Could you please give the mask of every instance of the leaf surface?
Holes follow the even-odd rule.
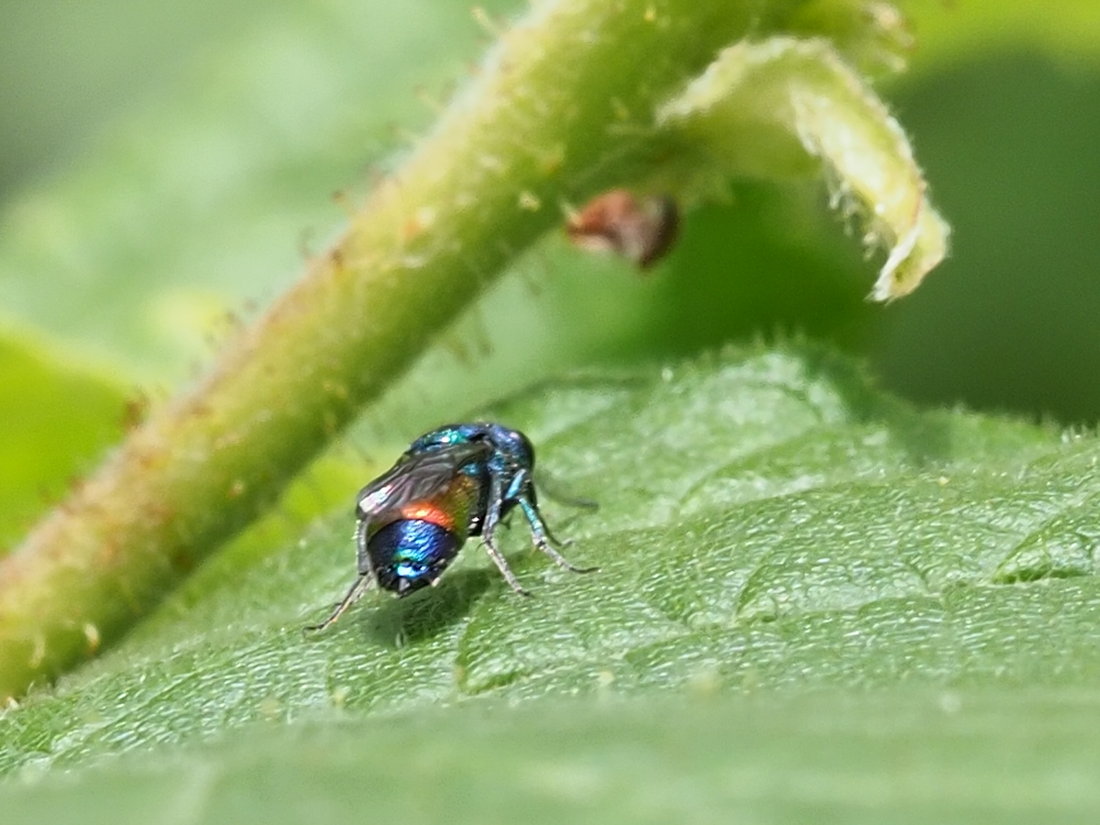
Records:
[[[902,804],[919,796],[936,810],[991,811],[1002,802],[975,789],[994,781],[983,760],[1002,759],[1001,748],[1054,738],[1054,763],[1019,753],[1002,766],[1014,782],[1073,783],[1090,728],[1064,729],[1076,703],[1095,704],[1100,657],[1095,621],[1100,595],[1094,568],[1100,446],[1093,436],[1072,436],[1015,421],[960,413],[919,413],[871,389],[851,363],[804,345],[734,351],[671,368],[579,376],[548,384],[484,412],[528,431],[555,486],[601,501],[596,514],[544,504],[573,561],[601,568],[583,577],[561,571],[530,550],[518,521],[505,538],[506,553],[535,598],[516,598],[473,542],[438,587],[401,601],[373,592],[326,635],[303,634],[354,573],[347,512],[320,521],[297,543],[258,561],[220,556],[124,643],[0,720],[2,768],[31,782],[2,789],[21,805],[49,805],[50,765],[83,766],[135,749],[156,757],[136,774],[114,761],[94,782],[116,782],[123,799],[211,783],[196,803],[208,813],[243,800],[236,777],[252,772],[277,785],[305,758],[313,766],[285,792],[320,810],[338,810],[385,790],[379,811],[401,811],[425,798],[420,783],[399,781],[405,768],[430,783],[432,801],[469,793],[471,770],[496,789],[491,796],[470,796],[469,818],[530,805],[533,792],[610,799],[620,782],[642,793],[661,774],[666,802],[756,805],[779,821],[795,821],[784,773],[792,770],[810,805]],[[954,761],[936,765],[934,756],[972,735],[974,785],[941,783]],[[659,758],[637,775],[614,761],[641,765],[682,735],[692,758],[669,772]],[[762,696],[768,709],[745,735],[752,748],[727,751]],[[866,756],[865,747],[918,763],[911,773]],[[1042,788],[1019,797],[1036,811],[1055,802]],[[1075,784],[1067,805],[1085,805],[1095,791]],[[290,822],[290,814],[264,802],[256,814]],[[451,750],[478,740],[486,732],[462,767]],[[160,768],[182,754],[189,766],[183,775]],[[879,733],[870,719],[888,723],[895,702],[901,721]],[[510,765],[495,774],[480,747]],[[358,770],[372,776],[370,794],[352,780]],[[706,776],[745,775],[728,788]],[[821,742],[839,741],[835,758],[824,758]],[[974,716],[947,712],[975,699]],[[825,729],[793,723],[796,718],[820,720]]]

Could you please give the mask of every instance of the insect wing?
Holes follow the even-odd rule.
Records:
[[[375,520],[387,513],[399,509],[409,503],[430,498],[451,483],[459,470],[471,462],[488,456],[492,450],[491,445],[482,441],[451,445],[438,449],[406,455],[394,467],[362,489],[357,498],[358,517],[362,520]]]

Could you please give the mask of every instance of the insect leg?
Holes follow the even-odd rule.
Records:
[[[329,616],[319,624],[307,626],[305,629],[312,632],[323,631],[334,623],[353,605],[360,599],[373,580],[373,576],[369,573],[360,575],[353,583],[343,598],[335,607]]]
[[[504,557],[496,547],[489,535],[485,534],[483,537],[483,544],[489,556],[494,562],[509,585],[517,594],[525,596],[531,596],[530,592],[523,588],[520,584],[516,576],[507,563]]]
[[[499,475],[493,472],[490,476],[490,484],[482,533],[487,544],[492,545],[492,541],[495,530],[500,521],[501,512],[504,493]]]
[[[357,548],[359,576],[353,583],[343,598],[333,609],[330,615],[320,624],[307,626],[306,631],[321,631],[327,628],[337,621],[346,611],[360,599],[375,577],[371,567],[367,544],[370,522],[368,518],[362,516],[357,524],[355,537]]]
[[[521,586],[516,576],[501,553],[496,546],[494,538],[496,528],[500,523],[500,515],[505,494],[498,474],[492,474],[490,478],[490,486],[484,524],[482,531],[482,543],[490,557],[496,565],[511,588],[519,595],[530,596],[529,592]]]
[[[550,545],[555,545],[558,547],[569,547],[572,543],[572,539],[560,539],[552,532],[549,526],[541,517],[536,504],[530,503],[534,516],[539,522],[541,530]],[[532,524],[531,531],[537,532],[532,519],[524,507],[521,501],[521,509],[524,509],[527,520]]]
[[[529,523],[534,542],[538,548],[552,559],[559,567],[573,572],[584,573],[597,571],[597,567],[580,568],[569,562],[553,545],[554,543],[561,544],[551,533],[537,508],[526,495],[520,495],[515,497]]]
[[[370,519],[366,516],[361,515],[357,523],[355,537],[357,552],[357,570],[361,576],[369,574],[373,576],[373,572],[368,547],[368,536],[370,525]]]

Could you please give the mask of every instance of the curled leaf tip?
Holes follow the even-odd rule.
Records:
[[[693,157],[708,157],[711,177],[716,169],[726,177],[783,177],[813,173],[823,176],[829,187],[833,206],[863,225],[863,241],[869,248],[885,250],[887,257],[870,297],[882,302],[909,294],[946,255],[949,227],[928,201],[926,183],[902,128],[863,78],[847,64],[831,41],[778,35],[759,42],[742,42],[723,50],[711,66],[658,111],[658,123]]]
[[[894,242],[869,297],[873,300],[883,302],[907,295],[919,286],[925,275],[941,262],[948,254],[950,229],[947,223],[932,206],[922,199],[918,216],[912,226]]]

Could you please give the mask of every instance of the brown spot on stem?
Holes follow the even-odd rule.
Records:
[[[679,226],[678,208],[671,197],[660,195],[637,197],[626,189],[614,189],[600,195],[590,201],[566,223],[566,231],[573,244],[584,250],[603,253],[612,252],[620,255],[642,269],[646,269],[666,254],[676,239]]]
[[[148,415],[150,407],[150,399],[144,392],[139,390],[124,402],[122,413],[121,424],[124,431],[129,432],[135,429],[145,421]]]

